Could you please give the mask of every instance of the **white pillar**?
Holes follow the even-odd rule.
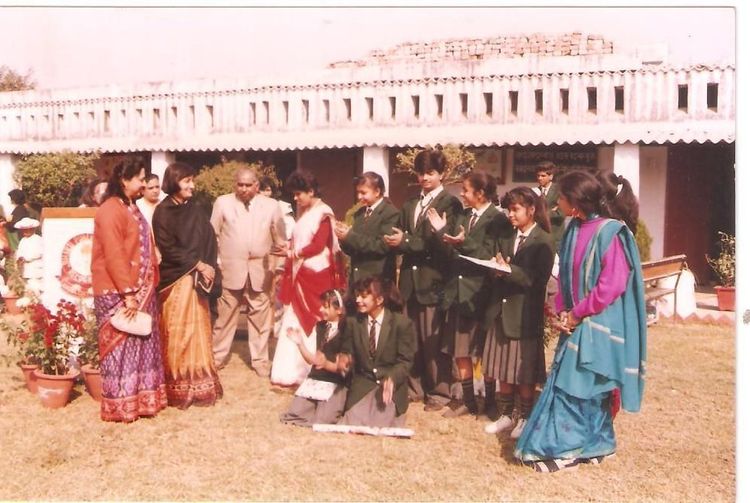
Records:
[[[667,166],[667,158],[668,146],[646,146],[641,149],[641,164],[640,177],[643,182],[639,198],[639,215],[647,227],[652,238],[651,250],[651,260],[659,259],[664,256],[664,236],[666,212]]]
[[[363,147],[363,172],[372,171],[382,176],[385,184],[385,195],[387,196],[389,192],[389,172],[388,168],[389,160],[389,153],[387,148],[381,147]]]
[[[634,194],[639,198],[640,178],[640,168],[639,145],[628,142],[623,144],[615,144],[614,151],[614,156],[613,169],[615,174],[625,177],[631,184]]]
[[[8,192],[16,187],[13,177],[16,168],[12,154],[0,154],[0,203],[7,219],[9,217],[12,207],[8,196]]]
[[[161,151],[151,151],[151,173],[155,174],[159,176],[160,184],[163,182],[165,170],[169,164],[175,162],[175,154],[171,152]]]

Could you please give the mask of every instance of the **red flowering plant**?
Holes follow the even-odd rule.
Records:
[[[92,308],[83,306],[82,311],[84,316],[83,331],[81,334],[82,338],[81,344],[78,350],[78,360],[81,365],[89,365],[95,369],[99,369],[98,325]]]
[[[44,345],[44,334],[47,329],[48,320],[50,313],[42,304],[32,303],[24,308],[26,314],[21,318],[0,317],[0,330],[5,333],[8,345],[15,349],[15,354],[12,358],[5,354],[6,364],[14,363],[21,364],[38,364],[40,354]]]
[[[53,375],[64,375],[77,363],[78,352],[83,342],[83,335],[85,328],[86,320],[80,309],[74,304],[62,299],[57,305],[57,312],[53,315],[47,310],[46,327],[43,333],[43,345],[37,356],[41,371],[46,374]]]

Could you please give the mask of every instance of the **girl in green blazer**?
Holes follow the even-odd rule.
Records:
[[[492,434],[506,430],[513,425],[512,416],[516,391],[520,397],[519,419],[511,434],[511,438],[517,439],[521,433],[531,410],[536,385],[545,382],[544,348],[543,343],[546,287],[554,261],[553,241],[543,199],[527,187],[518,187],[506,193],[502,200],[502,206],[507,209],[510,221],[516,230],[510,237],[501,238],[498,242],[497,262],[510,269],[510,273],[500,273],[494,282],[492,298],[493,308],[489,311],[490,321],[482,360],[485,379],[487,401],[486,412],[493,421],[485,426],[485,432]],[[500,382],[499,405],[495,400],[494,392],[495,382],[498,378]]]
[[[356,300],[357,316],[348,318],[343,330],[342,353],[337,360],[342,371],[352,373],[352,379],[341,424],[349,425],[379,427],[402,427],[405,422],[405,413],[408,407],[408,379],[416,348],[416,335],[411,321],[400,313],[402,305],[398,291],[391,281],[374,276],[359,281],[353,288]]]
[[[475,172],[466,176],[463,181],[461,196],[466,207],[457,219],[457,232],[455,236],[445,232],[445,219],[432,208],[427,215],[431,224],[439,233],[447,255],[451,257],[450,270],[444,291],[443,308],[448,312],[443,341],[443,350],[453,356],[462,388],[463,406],[445,412],[444,417],[456,417],[468,413],[476,415],[479,409],[474,393],[472,357],[481,357],[484,340],[484,330],[483,317],[487,307],[492,284],[488,269],[464,259],[460,255],[487,260],[495,257],[497,241],[503,236],[512,233],[512,228],[507,218],[496,209],[496,184],[494,178],[484,173]]]
[[[349,226],[343,222],[336,222],[334,230],[339,240],[340,246],[350,259],[349,284],[351,285],[363,278],[374,275],[380,275],[384,278],[396,281],[395,251],[383,241],[382,236],[392,232],[392,228],[398,225],[399,211],[392,203],[384,198],[385,192],[384,180],[378,173],[366,172],[356,181],[356,191],[358,200],[361,206],[353,215],[353,224]]]

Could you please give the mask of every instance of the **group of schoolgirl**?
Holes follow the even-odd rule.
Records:
[[[441,186],[447,160],[439,150],[425,150],[416,156],[415,167],[422,190],[420,197],[408,200],[400,212],[384,197],[385,189],[381,176],[367,171],[355,186],[362,207],[355,213],[351,227],[337,222],[335,232],[350,261],[350,302],[356,305],[356,315],[347,317],[343,295],[332,290],[323,294],[316,355],[306,350],[298,334],[291,334],[312,369],[307,382],[302,384],[289,410],[280,418],[285,422],[304,425],[327,422],[351,425],[402,426],[409,402],[424,401],[426,411],[445,409],[446,418],[480,413],[473,384],[473,359],[481,358],[485,382],[485,413],[491,421],[484,429],[491,434],[512,428],[517,393],[519,419],[511,435],[517,438],[531,409],[536,385],[544,382],[545,372],[543,339],[546,287],[554,261],[554,245],[544,200],[528,187],[513,188],[500,201],[508,216],[497,208],[495,178],[482,172],[471,173],[462,181],[461,202]],[[460,381],[463,403],[451,401],[451,385]],[[398,289],[394,287],[396,254],[402,255]],[[497,270],[473,262],[469,258],[494,262]],[[326,388],[316,401],[311,379],[317,387]],[[317,385],[318,380],[332,384]]]

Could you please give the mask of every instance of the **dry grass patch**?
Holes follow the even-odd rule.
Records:
[[[278,423],[278,416],[292,399],[289,393],[276,393],[248,368],[246,342],[236,342],[231,363],[220,373],[226,396],[215,408],[167,409],[156,418],[127,425],[100,422],[98,405],[78,385],[75,398],[64,410],[46,410],[24,388],[18,368],[0,368],[0,475],[0,499],[87,500],[480,500],[729,501],[735,500],[735,436],[734,335],[731,328],[700,325],[664,325],[650,329],[648,386],[641,414],[620,414],[616,420],[618,451],[616,458],[598,467],[586,466],[574,471],[547,475],[536,474],[512,461],[512,441],[483,434],[483,420],[464,418],[450,420],[412,406],[406,424],[417,432],[411,440],[319,433]]]

